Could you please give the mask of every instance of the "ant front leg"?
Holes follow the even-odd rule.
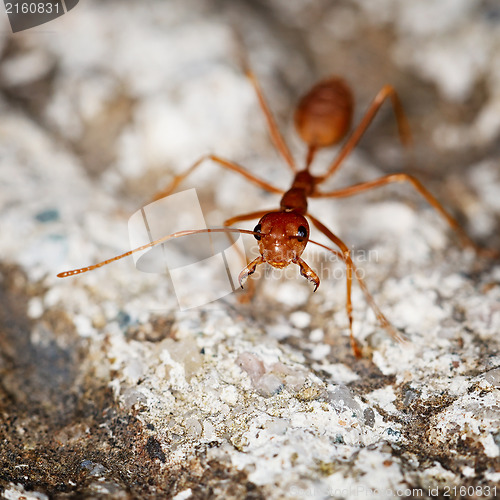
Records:
[[[417,178],[405,173],[396,173],[381,177],[372,181],[365,182],[341,189],[326,193],[316,192],[313,196],[318,198],[327,197],[338,198],[351,196],[379,187],[396,182],[409,182],[415,190],[426,199],[426,200],[444,219],[459,238],[463,246],[472,248],[478,255],[491,258],[498,258],[500,253],[495,250],[485,249],[476,244],[453,216],[452,217],[443,206],[423,185]]]
[[[260,256],[251,262],[240,272],[238,280],[240,285],[243,290],[243,286],[246,281],[250,275],[252,275],[255,271],[257,266],[264,263],[264,260],[262,256]]]
[[[359,274],[357,268],[351,260],[354,276],[358,282],[367,302],[371,308],[380,324],[389,334],[393,339],[399,342],[405,342],[406,338],[400,334],[385,316],[377,305],[374,299],[370,293],[364,280]],[[341,259],[346,263],[346,259],[344,254],[323,244],[309,239],[309,242],[329,251]],[[320,222],[315,219],[318,226],[323,233],[323,230],[328,231],[327,236],[329,232]],[[308,214],[312,221],[313,217]]]
[[[156,201],[172,193],[177,188],[179,184],[197,169],[201,164],[207,160],[210,160],[222,167],[237,173],[256,185],[269,192],[280,194],[283,194],[283,190],[279,189],[254,175],[238,164],[214,155],[204,155],[194,163],[184,172],[174,177],[170,184],[164,189],[156,193],[153,197],[151,201]]]
[[[315,285],[313,292],[315,292],[319,286],[320,280],[316,273],[315,273],[305,261],[298,257],[294,262],[299,265],[300,270],[300,274]]]
[[[330,239],[341,251],[343,259],[346,265],[346,308],[349,324],[351,346],[356,357],[361,358],[362,354],[357,342],[354,337],[353,330],[353,321],[351,293],[354,270],[354,265],[350,256],[350,252],[346,244],[339,238],[335,235],[318,220],[309,214],[308,215],[314,225]]]
[[[239,215],[231,218],[224,221],[224,227],[229,227],[238,222],[259,219],[268,213],[272,211],[271,209],[266,211],[260,211]],[[238,300],[244,303],[251,301],[255,291],[255,281],[251,280],[245,290],[246,292],[239,295]],[[242,266],[247,266],[243,269],[248,269],[246,255],[240,251],[238,247],[235,248],[241,258]],[[235,242],[232,233],[226,233],[232,246]],[[246,281],[247,277],[255,271],[256,264],[252,272],[246,273],[243,278],[243,281]],[[239,282],[242,289],[243,289],[242,280],[240,272]]]

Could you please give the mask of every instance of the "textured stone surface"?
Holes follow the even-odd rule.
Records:
[[[0,69],[0,222],[0,490],[5,498],[92,497],[145,498],[163,495],[178,498],[386,498],[391,495],[431,498],[439,495],[493,497],[492,487],[500,481],[499,386],[500,266],[462,250],[442,220],[407,186],[390,187],[351,199],[311,203],[311,211],[348,243],[378,305],[409,342],[395,344],[378,324],[357,285],[353,293],[355,330],[365,357],[356,361],[349,346],[343,266],[315,249],[304,257],[323,279],[316,294],[294,269],[282,276],[262,270],[253,302],[239,303],[236,293],[194,310],[180,311],[167,275],[140,273],[128,259],[80,276],[58,280],[55,274],[128,251],[127,218],[202,154],[213,152],[235,160],[268,181],[286,189],[290,173],[271,145],[252,89],[239,67],[234,30],[238,31],[291,149],[300,160],[305,151],[291,127],[292,110],[298,96],[319,78],[336,72],[347,78],[357,97],[356,122],[381,86],[389,82],[397,88],[416,137],[412,161],[399,145],[391,109],[387,105],[331,185],[347,185],[406,168],[411,169],[483,245],[499,248],[500,178],[498,169],[500,13],[495,3],[370,1],[172,2],[95,2],[87,0],[47,28],[2,38]],[[196,187],[208,225],[219,225],[231,215],[277,206],[278,197],[264,193],[233,174],[206,165],[182,186]],[[314,172],[326,167],[334,152],[319,153]]]

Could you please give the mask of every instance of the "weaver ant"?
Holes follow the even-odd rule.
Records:
[[[386,85],[378,92],[359,124],[351,133],[339,152],[323,175],[311,175],[310,168],[318,150],[337,144],[348,135],[353,115],[353,96],[349,87],[341,78],[333,77],[321,81],[302,97],[295,111],[294,120],[296,131],[307,146],[304,169],[299,170],[281,134],[256,78],[251,70],[246,66],[245,71],[253,86],[265,117],[272,141],[294,175],[290,189],[284,191],[259,178],[238,164],[215,155],[207,155],[202,157],[183,173],[175,177],[167,188],[158,193],[153,199],[157,200],[172,193],[178,185],[205,161],[209,160],[240,175],[265,190],[282,196],[279,208],[274,210],[261,210],[232,217],[224,222],[224,228],[181,231],[164,237],[118,256],[90,266],[60,273],[57,277],[65,277],[89,271],[171,239],[193,234],[217,232],[252,234],[257,239],[260,255],[243,269],[239,275],[239,282],[242,288],[247,278],[255,272],[257,266],[267,263],[276,268],[283,268],[293,263],[299,266],[301,275],[313,283],[315,292],[320,283],[319,277],[301,257],[309,241],[335,254],[343,260],[346,266],[346,308],[349,324],[351,345],[356,358],[362,355],[353,334],[353,323],[351,293],[353,274],[358,281],[367,301],[381,324],[394,339],[403,339],[376,305],[363,280],[357,273],[347,245],[315,217],[308,212],[308,198],[338,198],[347,197],[396,182],[408,182],[446,221],[458,236],[463,246],[473,248],[478,254],[487,253],[474,243],[454,217],[449,214],[435,197],[414,177],[406,173],[395,173],[383,176],[377,179],[330,191],[322,191],[318,188],[337,171],[344,160],[358,143],[384,102],[390,98],[396,118],[400,139],[405,146],[412,145],[411,132],[398,95],[392,86]],[[313,226],[327,236],[339,250],[334,249],[310,239],[309,218]],[[236,222],[260,219],[253,231],[229,227]]]

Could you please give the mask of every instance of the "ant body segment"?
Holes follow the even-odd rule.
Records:
[[[406,173],[389,174],[373,180],[331,191],[321,191],[320,186],[338,170],[344,160],[358,143],[383,103],[389,98],[394,111],[401,141],[406,147],[412,144],[410,128],[398,96],[393,87],[387,84],[379,91],[360,122],[352,132],[324,174],[317,176],[311,173],[310,169],[318,149],[336,145],[348,135],[353,115],[353,98],[350,88],[342,79],[334,77],[319,82],[299,101],[294,117],[296,131],[307,146],[304,168],[298,170],[294,159],[280,132],[255,76],[250,69],[246,68],[246,73],[253,86],[265,117],[272,141],[294,175],[290,189],[284,191],[259,178],[238,164],[215,155],[207,155],[202,157],[183,173],[175,177],[167,188],[156,194],[152,200],[157,200],[171,194],[181,182],[206,160],[211,160],[222,167],[237,173],[266,191],[282,195],[279,208],[275,210],[261,210],[232,217],[224,222],[224,228],[181,231],[161,238],[148,244],[94,265],[58,274],[60,278],[92,270],[170,239],[205,232],[218,232],[251,234],[257,239],[260,255],[246,266],[239,275],[239,282],[242,288],[245,282],[255,271],[258,266],[265,263],[280,269],[292,264],[298,265],[302,276],[314,284],[314,292],[321,282],[318,276],[301,257],[309,241],[339,256],[346,264],[346,310],[349,323],[351,346],[356,357],[361,357],[361,351],[354,337],[351,292],[353,276],[357,279],[368,303],[375,313],[378,320],[395,340],[403,339],[380,310],[369,293],[363,279],[359,277],[346,244],[308,211],[308,198],[340,198],[354,195],[395,182],[407,182],[442,216],[459,237],[463,246],[472,248],[479,254],[487,252],[474,243],[454,217],[449,214],[435,197],[414,177]],[[340,250],[331,248],[310,239],[310,228],[308,220]],[[253,231],[229,227],[237,222],[259,219]]]

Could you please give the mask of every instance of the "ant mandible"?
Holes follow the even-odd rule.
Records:
[[[284,191],[259,178],[238,164],[215,155],[204,155],[183,173],[175,177],[168,187],[155,195],[153,201],[171,194],[181,182],[207,160],[239,174],[266,191],[282,195],[279,210],[261,210],[232,217],[224,222],[224,228],[183,231],[169,235],[118,256],[94,265],[58,274],[58,277],[65,277],[92,270],[170,239],[205,232],[236,232],[253,235],[257,239],[260,255],[242,270],[239,276],[240,287],[260,264],[267,263],[276,268],[283,268],[293,263],[299,266],[301,275],[313,283],[315,292],[320,283],[319,277],[301,257],[309,241],[339,256],[346,264],[346,310],[349,323],[351,345],[356,358],[362,355],[353,334],[353,321],[351,293],[353,274],[357,279],[368,302],[382,326],[397,340],[403,339],[376,305],[362,278],[358,276],[347,245],[315,217],[308,212],[308,198],[338,198],[347,197],[396,182],[408,182],[442,216],[459,237],[463,246],[472,248],[479,254],[484,252],[467,234],[454,217],[449,214],[435,197],[414,177],[406,173],[395,173],[333,191],[322,191],[318,188],[337,171],[344,160],[358,143],[386,99],[391,101],[397,122],[400,139],[406,147],[412,144],[411,132],[398,95],[392,86],[386,85],[379,91],[360,122],[350,135],[337,155],[323,175],[311,175],[310,168],[318,150],[337,144],[347,136],[353,116],[353,97],[350,88],[342,79],[335,77],[322,80],[301,98],[295,111],[294,121],[297,132],[307,146],[304,169],[299,170],[279,129],[253,72],[245,64],[245,72],[253,85],[266,120],[272,141],[294,175],[290,189]],[[340,252],[310,239],[310,229],[307,217],[314,226],[331,240]],[[229,227],[236,222],[260,219],[253,231]]]

